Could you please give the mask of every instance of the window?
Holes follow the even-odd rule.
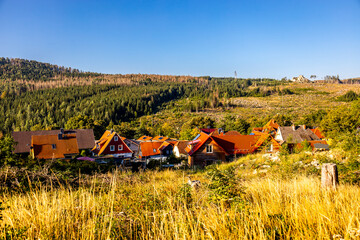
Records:
[[[114,139],[114,141],[118,141],[118,136],[115,136]]]
[[[273,150],[273,144],[269,144],[271,145],[266,146],[266,151],[268,152],[272,152]]]
[[[166,154],[168,155],[169,154],[169,150],[166,150]]]
[[[115,146],[113,145],[110,146],[110,151],[115,151]]]
[[[55,150],[56,148],[56,144],[52,144],[52,149]]]
[[[208,153],[212,153],[213,151],[213,146],[211,145],[207,145],[206,148],[206,152]]]
[[[121,151],[123,150],[123,145],[118,145],[118,150]]]
[[[154,147],[153,152],[156,153],[156,149]]]

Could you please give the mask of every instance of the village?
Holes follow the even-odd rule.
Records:
[[[203,168],[208,165],[229,161],[245,155],[257,153],[277,154],[283,149],[290,153],[301,150],[314,151],[325,151],[330,149],[323,134],[319,128],[310,128],[304,125],[298,126],[280,126],[272,119],[265,126],[254,128],[249,135],[243,135],[236,131],[229,131],[225,132],[221,129],[211,128],[199,129],[199,133],[193,140],[178,140],[163,136],[143,136],[137,139],[129,139],[121,136],[113,130],[106,130],[99,140],[95,140],[93,129],[87,129],[28,131],[17,131],[11,133],[16,143],[14,154],[29,155],[33,158],[40,159],[76,159],[80,161],[93,161],[100,164],[112,161],[124,167],[139,167],[146,168],[151,161],[157,161],[165,167],[175,167],[168,161],[171,157],[177,159],[178,165],[186,165],[190,167]]]

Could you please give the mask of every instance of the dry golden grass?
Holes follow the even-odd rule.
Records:
[[[3,195],[1,199],[6,207],[2,212],[3,220],[1,224],[0,237],[10,236],[28,239],[332,239],[334,235],[339,234],[348,239],[356,239],[357,231],[360,227],[360,188],[355,186],[342,185],[335,191],[325,191],[320,189],[320,181],[316,178],[300,177],[290,180],[281,180],[269,177],[247,179],[243,183],[246,188],[246,205],[234,205],[230,207],[209,202],[205,174],[199,172],[193,177],[202,181],[200,190],[192,190],[193,202],[189,205],[185,205],[179,196],[179,190],[186,181],[187,172],[177,171],[164,171],[162,172],[147,172],[135,174],[116,172],[112,174],[93,177],[90,186],[84,186],[77,189],[64,188],[56,189],[38,189],[23,194]]]

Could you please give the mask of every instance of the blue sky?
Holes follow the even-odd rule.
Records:
[[[75,0],[0,0],[0,56],[29,59],[76,68],[86,71],[109,73],[140,73],[209,76],[233,76],[236,70],[238,77],[255,77],[288,78],[302,74],[308,77],[313,74],[321,78],[327,75],[338,75],[342,78],[360,77],[360,0],[240,0],[236,1],[224,0],[130,0],[109,1]]]

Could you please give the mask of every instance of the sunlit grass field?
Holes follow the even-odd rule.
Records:
[[[148,171],[137,173],[114,171],[116,172],[90,177],[79,178],[80,187],[75,189],[64,186],[55,189],[50,186],[43,186],[25,193],[2,194],[1,199],[3,205],[0,238],[7,239],[342,239],[360,239],[360,190],[358,186],[341,184],[336,191],[320,189],[320,177],[301,174],[289,178],[272,174],[255,174],[241,170],[242,161],[218,166],[220,172],[232,167],[236,167],[234,176],[236,183],[242,186],[243,192],[240,202],[231,202],[232,199],[213,201],[209,198],[213,190],[207,186],[213,179],[207,175],[206,171],[192,172],[185,170]],[[202,183],[198,189],[185,188],[188,174]]]

